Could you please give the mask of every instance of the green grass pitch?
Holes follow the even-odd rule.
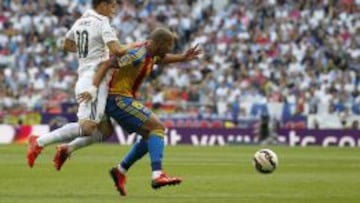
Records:
[[[360,202],[360,148],[322,148],[318,147],[298,148],[283,147],[278,146],[270,147],[278,154],[280,164],[278,169],[272,175],[263,175],[256,172],[252,165],[252,156],[259,146],[194,147],[187,146],[167,147],[164,165],[166,170],[171,174],[183,177],[184,181],[181,185],[165,187],[159,190],[152,190],[150,186],[150,173],[149,158],[146,157],[135,165],[128,174],[128,196],[120,197],[115,189],[108,173],[108,169],[119,162],[129,147],[116,145],[98,144],[76,152],[59,173],[55,171],[52,164],[52,160],[55,150],[54,146],[48,147],[38,159],[33,169],[28,168],[25,157],[26,145],[0,145],[0,203],[65,203],[69,202],[80,203],[84,202],[89,203],[121,202],[158,203],[180,202],[187,203],[286,203],[294,202],[303,203],[339,203]]]

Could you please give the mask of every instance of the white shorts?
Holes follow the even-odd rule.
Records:
[[[98,91],[96,99],[92,101],[79,103],[78,111],[77,116],[79,120],[90,120],[94,121],[98,124],[104,117],[105,113],[105,109],[108,93],[108,89],[109,89],[108,85],[110,81],[111,77],[111,73],[108,72],[108,73],[104,78],[98,88]],[[88,90],[92,85],[95,72],[90,70],[80,75],[78,80],[76,84],[75,91],[76,97],[81,93],[82,93]]]

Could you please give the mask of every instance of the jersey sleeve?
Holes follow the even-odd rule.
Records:
[[[121,68],[124,67],[128,67],[130,66],[136,68],[140,65],[145,61],[146,52],[146,48],[133,48],[128,50],[127,54],[126,54],[118,59],[117,63],[117,67]]]
[[[73,27],[66,33],[65,38],[70,40],[75,41],[75,36]]]
[[[114,29],[111,27],[108,21],[107,21],[103,24],[102,29],[102,34],[101,32],[102,38],[103,40],[105,44],[106,44],[112,41],[116,41],[118,40]]]

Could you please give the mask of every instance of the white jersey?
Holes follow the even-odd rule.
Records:
[[[109,18],[105,16],[101,15],[94,11],[95,10],[90,9],[85,12],[74,24],[71,28],[66,35],[66,38],[70,40],[75,41],[77,50],[77,54],[79,61],[79,69],[78,71],[80,78],[84,72],[93,71],[97,66],[100,62],[107,60],[109,57],[109,51],[106,44],[109,42],[118,40],[116,34],[114,30],[110,25]]]
[[[97,13],[93,10],[87,10],[75,23],[66,35],[66,38],[70,40],[75,41],[79,63],[78,74],[78,80],[75,87],[75,94],[78,95],[88,90],[92,85],[94,76],[100,62],[109,59],[109,51],[107,47],[107,43],[118,40],[115,32],[110,25],[108,18]],[[108,83],[111,75],[109,72],[102,81],[98,89],[97,95],[94,101],[90,102],[83,102],[79,104],[78,112],[77,115],[79,120],[92,120],[98,123],[103,119],[105,108],[108,91]]]

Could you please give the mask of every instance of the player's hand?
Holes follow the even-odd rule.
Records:
[[[183,54],[186,61],[189,61],[195,59],[202,53],[202,49],[200,47],[199,49],[199,44],[196,44],[194,47],[190,48],[183,53],[185,54]]]
[[[85,92],[79,94],[76,99],[77,99],[77,102],[80,103],[84,102],[86,103],[92,101],[93,97],[92,96],[89,92],[85,91]]]
[[[93,85],[91,86],[84,92],[78,95],[80,101],[83,102],[95,101],[95,100],[97,97],[98,88],[95,86]]]

